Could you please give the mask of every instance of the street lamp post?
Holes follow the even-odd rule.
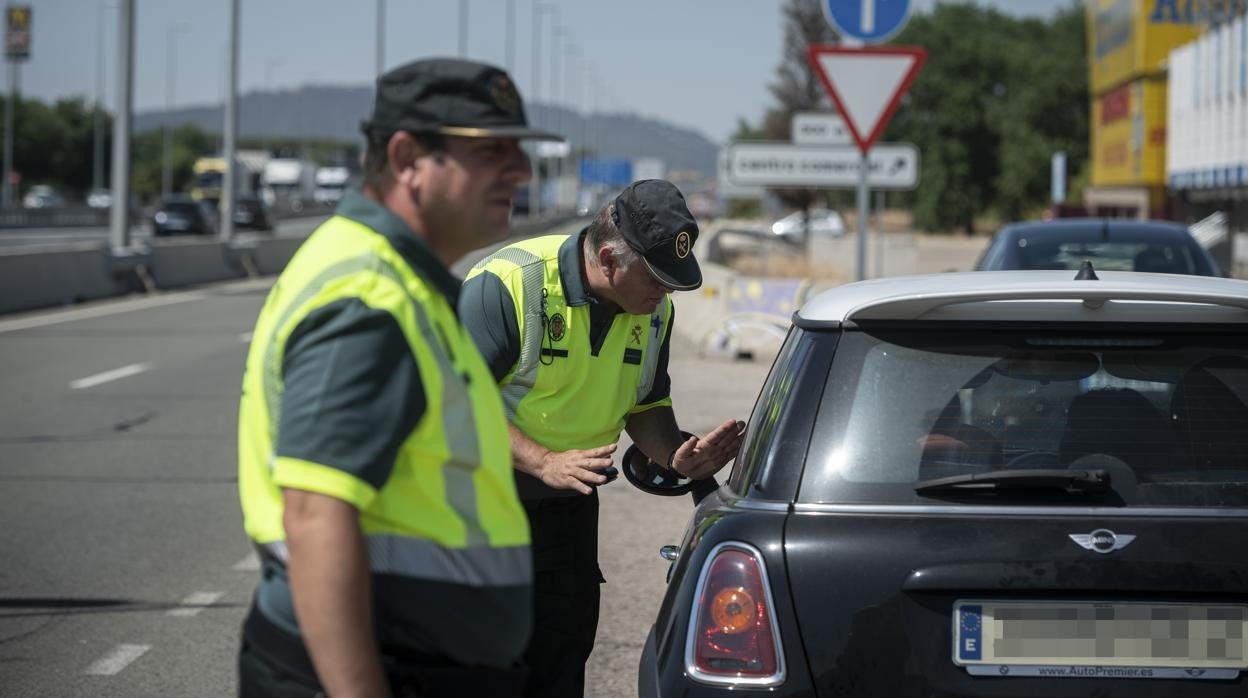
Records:
[[[541,15],[550,10],[539,0],[533,0],[532,27],[532,48],[533,52],[532,61],[532,98],[535,104],[539,97],[541,77]],[[534,145],[534,154],[533,177],[530,184],[529,206],[530,216],[535,217],[540,216],[542,205],[541,161],[540,150]]]
[[[170,25],[167,32],[166,73],[166,113],[162,123],[163,145],[162,170],[162,184],[161,188],[162,198],[167,198],[172,192],[173,130],[169,122],[174,106],[174,91],[176,75],[176,61],[175,40],[177,34],[189,31],[190,27],[189,23],[180,21]]]
[[[384,0],[377,0],[376,16],[377,24],[375,42],[376,40],[376,75],[379,76],[383,73],[385,66],[385,51],[384,47],[385,31],[385,4]]]
[[[267,121],[268,111],[264,106],[267,100],[271,100],[271,96],[268,94],[272,88],[272,76],[275,69],[284,66],[284,60],[280,57],[270,57],[265,61],[264,84],[264,89],[265,93],[261,100],[261,149],[267,151],[268,126]]]
[[[459,37],[458,56],[461,58],[467,58],[468,30],[468,0],[460,0],[459,7]]]

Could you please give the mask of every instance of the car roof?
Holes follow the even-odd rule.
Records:
[[[1075,271],[981,271],[898,277],[852,283],[822,292],[803,305],[793,318],[799,326],[812,326],[859,321],[1008,321],[1124,323],[1248,323],[1248,281],[1211,277],[1133,272],[1096,272],[1097,280],[1075,280]]]
[[[1122,242],[1130,241],[1135,242],[1190,241],[1192,237],[1184,225],[1168,221],[1097,218],[1075,218],[1047,221],[1033,221],[1013,223],[1002,228],[998,235],[1012,238],[1025,237],[1037,240],[1049,237],[1071,242],[1098,242],[1108,240]]]

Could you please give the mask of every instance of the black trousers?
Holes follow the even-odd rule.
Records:
[[[261,616],[253,607],[245,623],[238,663],[239,675],[239,698],[325,698],[326,694],[317,679],[309,657],[301,642],[278,629]],[[444,659],[430,658],[417,662],[396,660],[384,655],[382,661],[394,698],[519,698],[526,673],[522,667],[504,669],[458,665]]]
[[[598,563],[598,496],[596,491],[590,495],[525,501],[524,505],[530,521],[535,574],[534,587],[535,610],[533,635],[523,657],[529,671],[524,690],[524,698],[579,698],[584,695],[585,664],[593,649],[599,614],[600,586],[604,581]]]

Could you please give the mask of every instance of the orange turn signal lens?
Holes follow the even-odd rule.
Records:
[[[756,616],[756,607],[754,599],[741,587],[722,590],[714,596],[711,606],[711,612],[713,620],[725,634],[735,634],[743,632],[753,627]]]

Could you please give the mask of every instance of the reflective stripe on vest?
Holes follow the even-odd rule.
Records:
[[[433,353],[442,377],[442,422],[452,459],[442,466],[448,500],[453,508],[461,517],[466,528],[466,544],[472,546],[487,544],[488,539],[481,525],[476,503],[476,490],[472,475],[480,462],[476,424],[469,395],[462,387],[444,348],[445,340],[435,332],[419,303],[408,291],[398,271],[385,260],[374,254],[364,254],[332,265],[321,272],[297,294],[275,326],[284,327],[294,313],[331,281],[368,270],[381,274],[406,292],[413,315],[421,334]],[[271,336],[265,355],[264,390],[270,417],[270,440],[275,442],[277,431],[276,419],[279,413],[281,365],[276,336]]]
[[[535,385],[536,381],[545,319],[543,310],[544,270],[540,257],[523,249],[508,247],[500,250],[478,262],[473,268],[478,271],[494,260],[501,259],[522,268],[524,320],[519,323],[524,329],[518,361],[510,383],[500,389],[507,418],[512,421],[517,406]]]
[[[532,559],[526,547],[448,549],[428,540],[380,534],[366,536],[371,572],[381,574],[395,574],[407,577],[477,587],[514,586],[528,585],[532,582]],[[289,553],[285,540],[262,545],[264,552],[284,563],[288,563]]]

